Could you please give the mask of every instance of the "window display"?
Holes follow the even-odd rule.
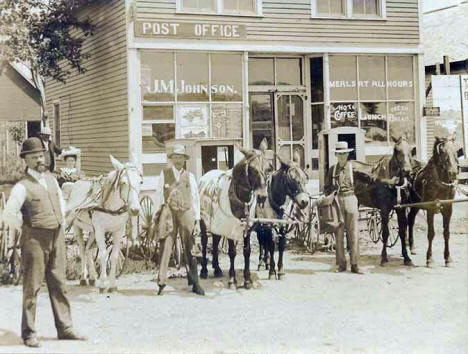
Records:
[[[387,124],[386,103],[382,102],[368,102],[360,104],[360,120],[361,128],[365,130],[365,143],[373,145],[387,145],[388,141],[387,128]]]
[[[200,104],[194,105],[179,105],[177,108],[177,121],[176,119],[177,128],[176,137],[185,139],[192,138],[205,138],[210,137],[210,129],[208,109],[208,105]]]

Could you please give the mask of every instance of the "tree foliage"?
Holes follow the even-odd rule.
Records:
[[[0,0],[0,64],[3,68],[8,62],[22,62],[31,68],[33,82],[41,92],[41,105],[44,111],[45,99],[44,94],[44,78],[51,78],[64,84],[74,69],[84,74],[83,63],[89,57],[89,53],[83,52],[83,42],[94,33],[95,27],[88,18],[82,19],[77,17],[78,8],[98,2],[100,0]]]

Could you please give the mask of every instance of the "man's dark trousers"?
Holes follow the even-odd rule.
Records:
[[[25,339],[36,334],[35,327],[35,323],[37,296],[43,280],[45,276],[55,321],[55,325],[59,334],[71,329],[72,325],[70,307],[69,301],[66,296],[65,281],[65,240],[62,228],[60,227],[54,230],[37,228],[32,228],[27,226],[23,226],[21,244],[23,276],[23,301],[22,326],[22,338]]]

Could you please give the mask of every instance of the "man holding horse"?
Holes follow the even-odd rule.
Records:
[[[340,209],[340,213],[343,219],[336,232],[336,260],[338,267],[336,271],[341,273],[347,270],[344,246],[344,233],[346,229],[347,240],[347,244],[350,249],[350,254],[351,272],[358,274],[362,274],[358,266],[359,255],[358,220],[359,216],[358,205],[358,201],[354,193],[354,186],[352,164],[348,161],[349,153],[354,150],[348,147],[347,142],[338,141],[335,146],[334,150],[338,163],[332,166],[329,170],[326,177],[324,191],[326,195],[333,193],[337,194],[338,204]]]
[[[22,337],[25,345],[31,347],[40,347],[36,334],[35,323],[37,296],[45,276],[53,311],[58,338],[62,340],[86,340],[73,331],[69,301],[66,295],[65,282],[65,240],[63,231],[65,203],[56,179],[47,170],[45,165],[44,150],[42,143],[38,138],[29,138],[24,141],[20,155],[25,160],[27,167],[25,175],[13,188],[4,212],[4,218],[13,229],[22,229],[21,244],[23,279],[23,290]]]
[[[167,270],[174,243],[178,234],[181,238],[185,263],[188,267],[187,277],[189,285],[192,285],[192,291],[197,294],[204,295],[204,291],[199,284],[196,259],[192,254],[192,248],[194,240],[194,234],[200,233],[200,204],[197,184],[194,175],[184,169],[185,163],[190,157],[185,151],[185,146],[181,145],[175,145],[172,151],[168,156],[172,163],[172,166],[164,169],[160,174],[158,187],[156,191],[156,210],[164,208],[169,208],[173,224],[173,232],[162,241],[163,245],[159,268],[158,281],[159,290],[157,295],[161,295],[167,281]],[[160,218],[159,222],[165,222]]]

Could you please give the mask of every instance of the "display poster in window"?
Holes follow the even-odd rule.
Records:
[[[235,104],[217,104],[212,106],[211,118],[212,120],[212,136],[215,138],[242,138],[242,106]]]
[[[179,105],[177,108],[176,135],[177,138],[190,139],[201,139],[210,137],[210,131],[208,105],[202,104],[196,105]]]
[[[331,124],[332,128],[344,126],[351,126],[358,127],[358,119],[357,108],[355,103],[332,103],[331,106]]]
[[[390,138],[394,140],[399,138],[404,135],[410,142],[415,143],[415,131],[414,108],[414,103],[410,102],[390,102],[389,105],[389,110],[388,119],[390,126]]]
[[[365,130],[365,142],[375,145],[385,145],[388,143],[387,132],[387,126],[386,103],[382,102],[368,102],[360,104],[360,112],[361,128]]]

